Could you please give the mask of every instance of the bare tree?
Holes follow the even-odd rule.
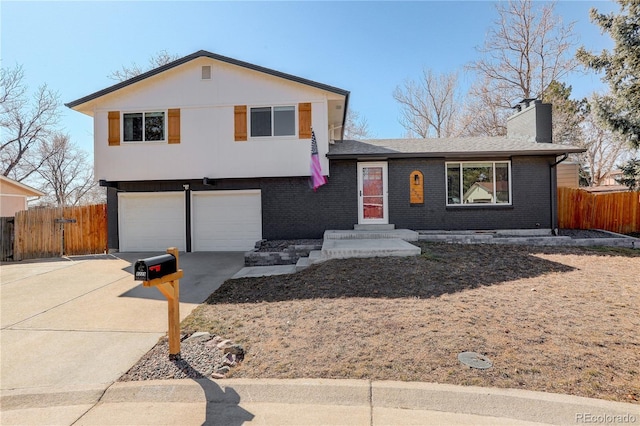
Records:
[[[540,98],[553,80],[560,80],[577,67],[577,62],[572,53],[572,49],[577,43],[576,37],[573,31],[574,23],[565,25],[560,18],[554,15],[554,3],[537,5],[534,10],[534,0],[510,0],[506,2],[497,2],[498,17],[488,34],[483,46],[477,49],[483,56],[469,65],[470,69],[475,70],[481,78],[489,84],[488,89],[495,94],[495,101],[499,107],[508,108],[523,98]]]
[[[71,142],[68,135],[58,134],[43,142],[40,147],[40,157],[45,159],[37,171],[42,183],[42,190],[50,195],[57,206],[72,206],[82,204],[90,193],[92,201],[96,194],[92,194],[97,185],[94,180],[92,168],[89,162],[87,153]]]
[[[161,50],[149,59],[149,63],[147,67],[143,67],[133,62],[130,66],[122,66],[121,69],[114,71],[108,75],[108,78],[118,81],[124,81],[137,76],[145,72],[162,66],[179,59],[179,56],[174,54],[170,54],[165,50]]]
[[[344,131],[344,139],[348,140],[357,139],[355,140],[371,138],[371,133],[368,126],[368,122],[366,118],[361,116],[360,113],[350,108],[347,112]]]
[[[486,80],[472,86],[459,118],[459,136],[502,136],[506,135],[506,123],[509,111],[499,106],[498,94],[500,93],[489,90]]]
[[[457,73],[435,74],[432,70],[424,68],[421,80],[405,80],[402,86],[397,86],[393,93],[394,98],[401,106],[401,117],[400,122],[407,131],[410,137],[426,138],[431,137],[446,137],[455,136],[458,129],[457,117],[460,105]]]
[[[629,159],[631,154],[625,138],[620,133],[610,130],[596,113],[593,109],[595,102],[595,95],[591,101],[591,111],[585,117],[581,125],[582,137],[582,142],[580,145],[588,150],[583,154],[585,167],[586,165],[591,175],[590,186],[597,186],[601,185],[603,180],[615,167],[618,164]]]
[[[0,126],[2,130],[2,138],[0,142],[0,155],[1,173],[17,181],[21,181],[33,174],[46,158],[36,158],[38,148],[51,133],[59,118],[59,96],[45,85],[40,86],[30,99],[27,93],[27,88],[23,81],[25,75],[21,66],[17,66],[12,69],[2,69],[0,75],[0,100],[1,104],[0,117]]]

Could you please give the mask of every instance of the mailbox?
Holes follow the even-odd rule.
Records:
[[[177,272],[177,261],[175,256],[171,254],[165,254],[144,259],[140,259],[135,263],[134,270],[134,280],[141,281],[148,281],[168,275]]]

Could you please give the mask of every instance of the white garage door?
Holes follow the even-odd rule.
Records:
[[[159,193],[118,193],[119,235],[119,250],[124,252],[129,251],[164,251],[170,247],[176,247],[181,250],[185,250],[185,209],[184,192],[167,192]]]
[[[260,190],[243,190],[239,191],[218,191],[192,192],[192,215],[193,251],[244,251],[253,249],[256,242],[262,238],[261,207],[261,197]]]

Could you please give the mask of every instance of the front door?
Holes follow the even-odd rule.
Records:
[[[358,194],[359,216],[359,224],[388,224],[388,207],[387,162],[368,162],[366,163],[358,163]]]

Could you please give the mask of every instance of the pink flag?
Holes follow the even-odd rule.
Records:
[[[314,131],[312,129],[311,159],[311,182],[314,192],[319,187],[327,183],[325,176],[323,176],[320,163],[318,152],[317,143]]]

